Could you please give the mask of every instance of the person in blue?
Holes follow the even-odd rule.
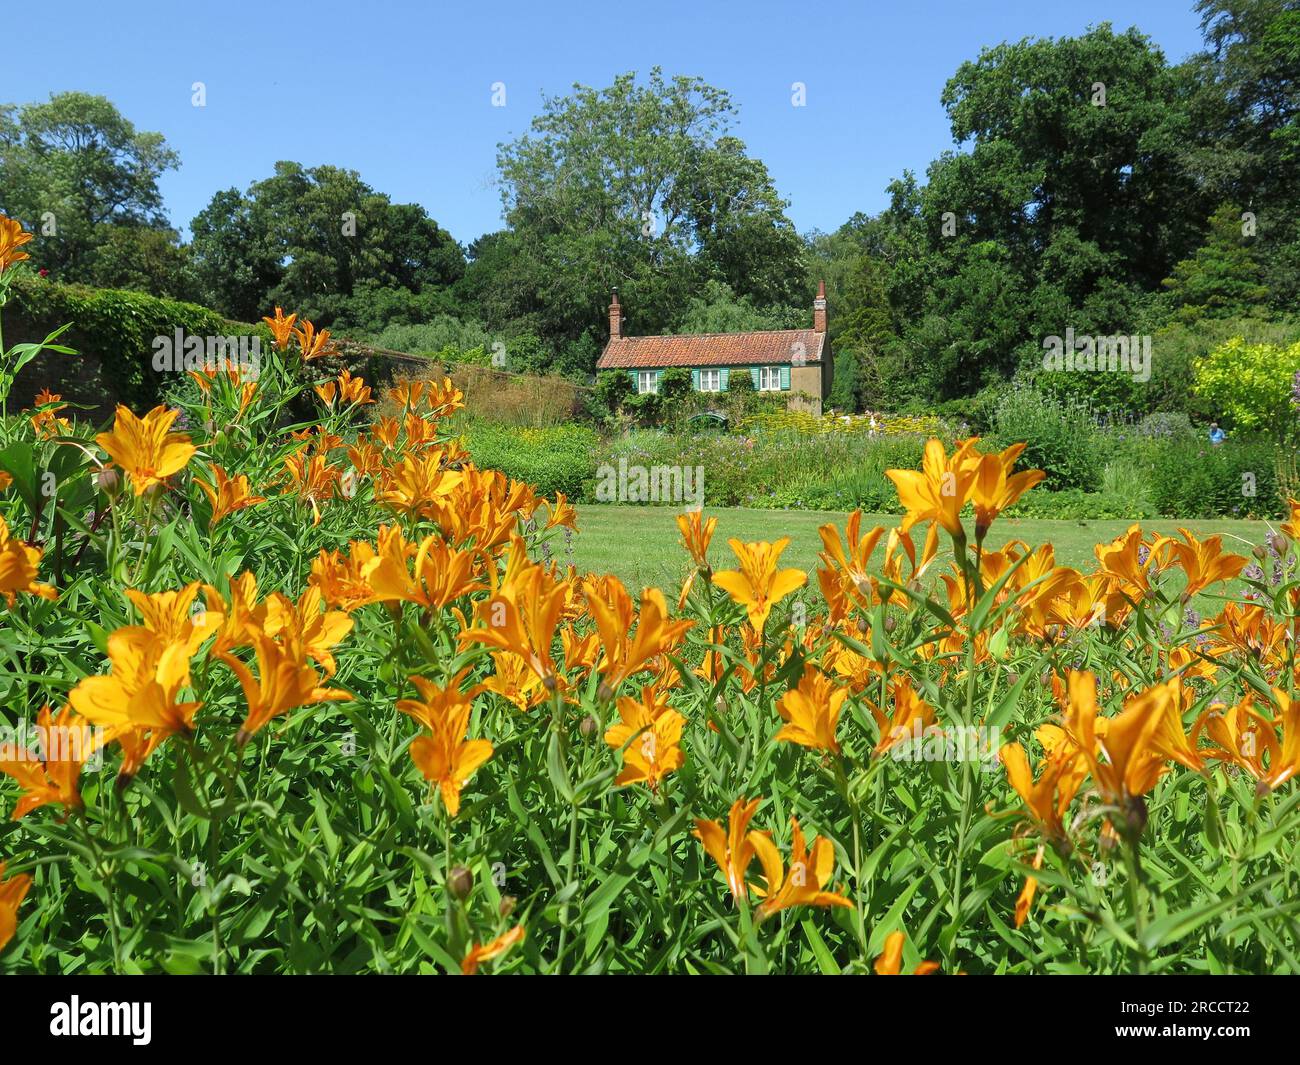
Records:
[[[1216,422],[1211,424],[1209,432],[1209,440],[1214,445],[1220,445],[1226,438],[1226,434],[1222,428]]]

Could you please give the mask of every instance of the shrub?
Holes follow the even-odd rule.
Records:
[[[1027,445],[1021,460],[1022,467],[1043,469],[1047,475],[1047,487],[1054,489],[1075,488],[1090,492],[1098,485],[1101,468],[1099,432],[1088,405],[1072,399],[1054,397],[1033,389],[1018,387],[1007,391],[998,402],[994,417],[992,440],[1000,449],[1021,441]]]
[[[27,275],[14,280],[12,301],[6,309],[5,343],[39,341],[60,324],[72,323],[59,342],[79,352],[76,356],[42,353],[20,373],[11,398],[15,404],[29,404],[38,390],[47,387],[72,401],[107,407],[117,400],[134,407],[148,409],[158,402],[162,388],[171,382],[153,369],[154,339],[159,336],[172,337],[178,328],[189,336],[259,336],[265,349],[271,338],[266,326],[233,323],[205,307],[124,290],[99,289],[51,282]]]
[[[495,469],[517,480],[532,483],[540,494],[551,495],[561,491],[571,499],[580,498],[584,484],[594,476],[598,437],[592,429],[572,424],[542,428],[522,428],[475,420],[468,423],[462,435],[462,442],[476,465],[486,469]]]
[[[601,372],[597,377],[595,389],[596,397],[609,413],[613,414],[622,409],[626,401],[633,393],[633,386],[629,374],[620,370],[607,370]]]
[[[1140,437],[1151,439],[1186,439],[1196,435],[1196,431],[1187,415],[1183,413],[1156,412],[1145,417],[1135,427],[1136,434]]]
[[[1245,517],[1272,517],[1282,510],[1277,474],[1277,451],[1267,439],[1233,440],[1215,446],[1204,440],[1183,438],[1164,442],[1154,450],[1149,489],[1150,498],[1161,514],[1176,518]]]
[[[1295,412],[1292,406],[1292,390],[1295,377],[1300,370],[1300,340],[1286,346],[1268,343],[1251,344],[1239,337],[1230,340],[1197,364],[1195,370],[1195,392],[1210,401],[1234,427],[1243,432],[1266,431],[1281,439],[1291,436],[1295,427]]]

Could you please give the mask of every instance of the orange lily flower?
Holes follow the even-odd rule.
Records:
[[[263,634],[255,634],[252,641],[258,668],[256,677],[246,664],[224,651],[216,653],[234,672],[242,688],[248,712],[236,736],[236,743],[241,746],[273,719],[296,708],[331,701],[346,701],[354,698],[349,692],[321,687],[319,674],[305,661],[305,650],[299,641],[291,639],[283,643]]]
[[[361,377],[355,377],[345,368],[340,373],[337,380],[338,384],[338,391],[340,402],[358,406],[372,404],[374,400],[370,388]]]
[[[330,330],[322,330],[317,332],[313,324],[304,318],[301,326],[293,330],[293,336],[297,340],[304,362],[320,358],[339,354],[338,350],[330,341]]]
[[[111,670],[109,674],[84,677],[69,694],[68,701],[72,709],[88,722],[105,727],[111,740],[131,732],[148,733],[148,754],[173,733],[191,733],[199,701],[178,702],[180,690],[188,683],[190,651],[186,641],[164,642],[151,629],[141,626],[119,629],[109,636],[107,649]]]
[[[38,713],[37,728],[42,738],[40,753],[20,748],[13,742],[0,744],[0,773],[13,777],[24,790],[11,815],[14,821],[45,804],[61,805],[69,812],[83,806],[77,783],[83,766],[98,747],[94,730],[76,719],[69,708],[65,708],[54,719],[47,704]]]
[[[1288,497],[1289,521],[1279,524],[1279,529],[1293,542],[1300,540],[1300,501]]]
[[[693,510],[676,516],[676,523],[680,531],[682,546],[686,549],[696,566],[702,570],[708,570],[707,552],[717,525],[717,517],[710,517],[707,521],[703,519],[702,511]]]
[[[879,975],[899,975],[901,972],[903,948],[905,943],[905,934],[901,931],[893,931],[886,939],[884,950],[874,963],[874,970]],[[913,975],[931,975],[939,969],[939,963],[924,960],[914,971]]]
[[[1179,529],[1185,543],[1171,538],[1167,541],[1173,557],[1186,574],[1187,582],[1182,593],[1182,600],[1185,604],[1197,593],[1212,584],[1236,578],[1248,563],[1245,557],[1222,553],[1222,536],[1211,536],[1200,542],[1187,529]]]
[[[214,483],[210,484],[196,477],[195,481],[209,500],[212,510],[209,528],[214,528],[222,519],[230,514],[266,501],[264,497],[252,494],[248,477],[241,473],[232,479],[223,468],[216,464],[210,464]]]
[[[57,591],[50,585],[36,582],[39,564],[43,555],[42,550],[12,537],[6,522],[0,516],[0,596],[4,597],[8,606],[12,607],[19,592],[33,595],[52,600],[57,598]]]
[[[1104,734],[1097,729],[1096,678],[1090,673],[1071,671],[1068,676],[1069,705],[1066,712],[1066,732],[1085,760],[1095,783],[1105,802],[1119,807],[1131,816],[1133,829],[1138,830],[1145,823],[1145,811],[1140,800],[1156,783],[1171,757],[1188,762],[1189,768],[1200,769],[1199,758],[1188,759],[1178,745],[1169,743],[1170,727],[1165,715],[1179,712],[1179,681],[1173,680],[1156,686],[1128,700],[1123,711],[1115,717],[1107,719]],[[1105,754],[1107,761],[1101,762],[1098,752]],[[1181,724],[1173,728],[1181,736]]]
[[[981,455],[970,494],[976,510],[976,541],[982,541],[989,527],[999,514],[1014,504],[1024,493],[1044,479],[1046,475],[1042,470],[1032,469],[1016,474],[1011,473],[1016,461],[1027,446],[1019,442],[1001,452]]]
[[[766,895],[758,910],[759,920],[796,905],[829,906],[852,908],[852,902],[842,894],[824,889],[832,880],[835,858],[831,840],[818,836],[814,837],[811,849],[806,846],[803,833],[796,817],[792,816],[791,864],[787,873],[784,869],[778,849],[769,836],[762,833],[750,834],[764,872],[766,889],[755,888],[755,893]]]
[[[605,582],[605,596],[588,595],[587,603],[600,636],[605,655],[601,665],[603,688],[607,690],[602,698],[611,698],[624,680],[645,666],[651,659],[673,652],[695,622],[688,620],[671,621],[663,595],[658,589],[648,588],[643,590],[635,635],[630,635],[631,599],[619,580],[611,576]]]
[[[399,512],[433,518],[432,506],[453,491],[461,479],[461,473],[447,470],[442,452],[435,451],[429,453],[405,456],[397,465],[381,471],[375,499]]]
[[[444,377],[441,382],[431,380],[427,382],[427,389],[426,400],[430,411],[441,416],[452,414],[459,410],[463,407],[463,392],[454,386],[450,378]]]
[[[481,765],[490,759],[495,748],[487,739],[466,740],[472,706],[472,698],[478,689],[463,694],[458,688],[463,671],[445,689],[418,675],[410,678],[421,695],[420,699],[399,701],[396,708],[418,719],[431,732],[430,736],[420,736],[411,742],[410,756],[429,783],[438,786],[448,815],[454,818],[459,812],[461,790]]]
[[[25,231],[17,220],[0,214],[0,274],[4,273],[9,267],[18,262],[29,259],[29,254],[16,250],[32,240],[32,234]],[[0,939],[0,947],[4,941]]]
[[[13,938],[17,929],[17,911],[30,888],[33,879],[27,874],[16,874],[8,879],[4,877],[5,863],[0,862],[0,951],[2,951]]]
[[[782,537],[774,543],[763,542],[745,543],[733,538],[728,541],[740,564],[740,570],[716,572],[713,576],[713,582],[727,592],[735,602],[745,607],[751,625],[761,634],[772,608],[779,602],[807,582],[807,574],[793,567],[777,571],[778,559],[790,542],[789,537]]]
[[[1008,781],[1023,801],[1030,819],[1048,836],[1054,839],[1063,839],[1065,835],[1063,819],[1086,774],[1086,764],[1078,750],[1066,744],[1049,756],[1036,783],[1021,744],[1012,742],[1002,747],[998,755],[1005,768]],[[1047,738],[1050,734],[1040,729],[1038,735],[1045,748],[1051,741]]]
[[[1195,723],[1194,736],[1204,732],[1215,746],[1200,752],[1238,765],[1257,781],[1260,795],[1274,790],[1300,772],[1300,699],[1294,700],[1281,688],[1273,688],[1273,701],[1280,714],[1272,721],[1255,711],[1252,696],[1246,695],[1234,707],[1213,706]],[[1281,724],[1282,741],[1278,742],[1277,727]]]
[[[836,736],[838,721],[845,701],[849,693],[847,689],[834,685],[822,671],[810,664],[805,666],[803,674],[796,688],[785,693],[777,703],[777,709],[786,724],[777,733],[774,739],[839,754],[840,748]]]
[[[683,765],[686,759],[679,747],[685,718],[667,705],[667,696],[656,692],[653,687],[644,687],[639,700],[623,696],[617,701],[621,723],[611,727],[604,736],[606,744],[616,749],[621,749],[624,767],[614,783],[619,786],[643,781],[656,793],[660,781]]]
[[[365,563],[355,556],[344,556],[341,552],[322,549],[312,564],[310,582],[319,588],[327,605],[350,612],[373,600],[373,590],[368,583]]]
[[[278,591],[267,598],[262,630],[266,635],[296,644],[300,643],[306,656],[319,664],[327,677],[333,676],[337,667],[331,651],[353,628],[353,622],[344,611],[322,609],[325,597],[317,586],[309,586],[296,604]]]
[[[924,701],[915,690],[910,676],[905,676],[900,680],[893,680],[890,685],[894,706],[891,716],[873,704],[869,706],[879,728],[880,738],[872,753],[878,756],[900,743],[915,739],[934,723],[936,711],[934,707]]]
[[[554,502],[546,502],[547,519],[543,528],[548,530],[562,525],[577,532],[577,515],[576,508],[569,504],[564,493],[557,492]]]
[[[552,578],[539,566],[531,566],[510,585],[502,587],[496,594],[479,604],[475,612],[479,624],[460,633],[457,639],[463,643],[480,642],[497,649],[521,655],[550,692],[556,684],[556,671],[552,655],[552,645],[564,606],[566,588]]]
[[[981,459],[979,453],[974,449],[975,439],[960,441],[951,457],[947,456],[941,441],[933,437],[926,444],[921,471],[905,470],[885,470],[886,475],[894,482],[906,514],[901,525],[902,531],[908,531],[920,521],[937,522],[954,538],[965,537],[959,514],[971,496]]]
[[[221,627],[225,619],[223,610],[213,604],[220,601],[214,589],[205,589],[206,605],[195,609],[194,605],[200,585],[197,580],[180,589],[149,594],[129,588],[123,592],[141,615],[144,628],[161,644],[179,643],[183,645],[186,659],[192,656],[207,637]]]
[[[862,537],[860,529],[863,514],[859,508],[849,515],[846,525],[845,536],[847,551],[842,543],[839,531],[834,524],[824,524],[818,531],[824,548],[823,559],[828,564],[833,564],[861,595],[867,596],[870,591],[868,568],[869,560],[885,530],[882,526],[876,526]]]
[[[481,963],[501,956],[525,938],[525,926],[519,925],[485,945],[475,945],[466,955],[462,962],[461,970],[463,975],[475,975]]]
[[[747,897],[746,871],[758,853],[754,841],[765,833],[748,830],[748,826],[762,800],[747,801],[740,797],[733,804],[729,813],[727,830],[713,820],[696,819],[694,834],[701,842],[709,856],[715,861],[725,878],[733,898]]]
[[[291,339],[295,331],[294,324],[297,319],[297,314],[284,315],[281,307],[275,306],[275,317],[265,317],[261,320],[266,323],[272,333],[275,347],[283,352],[287,350]]]
[[[287,456],[283,462],[289,478],[288,482],[299,498],[309,502],[313,515],[313,525],[319,525],[321,518],[319,504],[334,497],[339,478],[339,472],[328,465],[327,456],[321,453],[308,456],[305,446]]]
[[[491,656],[495,665],[495,672],[480,684],[483,690],[494,692],[515,706],[521,711],[526,711],[535,706],[546,697],[539,677],[529,669],[527,664],[521,656],[510,652],[492,651]],[[572,663],[566,644],[566,662]],[[570,631],[566,629],[561,635],[567,638]]]
[[[455,600],[486,587],[477,579],[478,557],[474,551],[453,549],[436,536],[425,537],[416,551],[413,576],[408,571],[405,557],[409,547],[398,535],[382,543],[377,563],[366,573],[375,600],[382,602],[410,601],[428,610],[440,610]]]
[[[127,407],[119,404],[116,409],[115,423],[112,431],[98,434],[95,439],[116,464],[127,473],[137,496],[184,468],[197,451],[187,434],[170,432],[170,428],[181,412],[159,404],[142,419],[137,418]]]
[[[71,423],[65,418],[58,416],[58,411],[68,407],[66,403],[59,402],[62,398],[60,394],[53,393],[46,389],[42,389],[33,400],[38,410],[29,419],[38,438],[49,440],[72,430]]]

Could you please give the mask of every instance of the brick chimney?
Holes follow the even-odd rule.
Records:
[[[827,304],[824,279],[819,284],[817,296],[813,303],[814,315],[814,332],[825,333],[827,328]]]
[[[621,339],[621,326],[623,320],[616,287],[613,291],[612,301],[609,307],[609,320],[610,340]]]

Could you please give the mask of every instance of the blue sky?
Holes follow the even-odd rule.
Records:
[[[182,230],[215,191],[268,176],[278,159],[347,166],[398,202],[419,202],[462,243],[500,226],[500,198],[494,183],[496,145],[526,131],[543,95],[563,94],[575,82],[605,87],[617,73],[660,65],[668,73],[696,74],[731,93],[740,111],[735,131],[768,166],[799,230],[834,229],[857,210],[879,210],[887,182],[908,167],[920,173],[952,140],[938,97],[947,78],[984,46],[1028,36],[1069,36],[1108,20],[1119,30],[1135,24],[1175,61],[1200,48],[1192,0],[1039,0],[896,0],[870,3],[841,0],[622,3],[495,0],[262,0],[116,0],[47,2],[11,6],[3,15],[6,39],[20,43],[20,60],[0,68],[0,102],[27,102],[72,88],[108,96],[140,128],[163,132],[183,164],[161,181],[168,213]],[[207,107],[191,106],[191,84],[206,83]],[[791,84],[806,84],[807,106],[791,106]],[[506,107],[491,106],[495,81],[506,86]]]

